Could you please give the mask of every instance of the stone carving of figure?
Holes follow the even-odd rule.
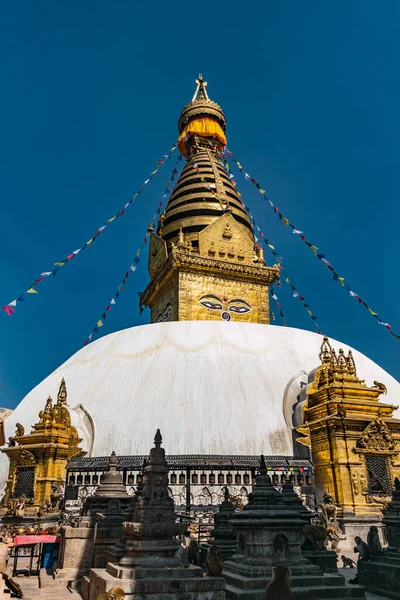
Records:
[[[48,513],[51,507],[51,503],[49,498],[47,498],[43,504],[40,507],[38,511],[38,516],[41,517]]]
[[[320,518],[324,527],[328,528],[330,523],[336,523],[336,518],[337,510],[333,496],[326,490],[323,497],[323,501],[319,508],[321,512]]]
[[[18,517],[23,517],[25,512],[25,499],[22,495],[18,500],[15,507],[15,516]]]
[[[376,526],[371,526],[367,537],[367,542],[369,550],[372,556],[378,556],[382,553],[382,549],[381,544],[379,539],[378,530]]]
[[[288,549],[288,545],[287,538],[283,535],[276,535],[272,541],[274,555],[278,557],[284,557],[287,555]]]
[[[359,494],[360,488],[358,480],[358,474],[355,472],[353,472],[352,475],[352,484],[354,495],[356,495],[357,496]]]
[[[60,506],[62,497],[62,490],[60,485],[56,483],[54,483],[52,487],[52,493],[50,497],[51,508],[51,512],[57,512],[60,510]]]
[[[361,473],[360,476],[360,484],[362,493],[367,493],[368,491],[368,484],[364,473]]]

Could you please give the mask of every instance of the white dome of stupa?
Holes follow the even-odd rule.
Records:
[[[302,382],[306,383],[310,372],[317,366],[322,337],[315,333],[293,328],[248,323],[209,321],[182,321],[161,323],[134,327],[108,335],[81,349],[34,388],[21,402],[5,422],[6,438],[14,434],[16,422],[21,423],[27,431],[36,422],[48,396],[56,397],[62,377],[66,380],[69,407],[74,424],[83,440],[81,445],[89,456],[107,456],[114,450],[119,455],[146,455],[157,428],[161,429],[167,455],[247,455],[290,456],[294,454],[292,430],[293,406],[297,403]],[[386,385],[388,394],[381,398],[386,403],[397,404],[400,397],[400,383],[366,356],[353,349],[358,374],[370,385],[376,380]],[[0,465],[0,477],[4,482],[8,469],[8,459],[3,454]],[[349,348],[345,345],[330,339],[333,348]],[[394,416],[400,417],[399,410]]]

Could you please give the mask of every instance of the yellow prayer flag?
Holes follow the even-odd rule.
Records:
[[[341,284],[344,285],[344,277],[340,277],[338,278]]]
[[[64,265],[64,262],[55,262],[54,264],[55,266],[59,266],[59,267]]]
[[[107,221],[109,223],[116,219],[116,216],[115,216],[111,218]]]
[[[241,164],[237,161],[236,163],[240,170],[241,169],[243,168]]]
[[[286,224],[286,226],[289,225],[289,220],[287,218],[283,218],[283,222],[285,226]]]
[[[31,287],[31,289],[30,287],[27,291],[27,293],[33,293],[38,294],[38,291]]]
[[[102,327],[103,325],[102,319],[101,321],[100,319],[97,323],[98,328],[99,327]]]
[[[312,312],[309,310],[307,310],[307,313],[311,316],[312,316]]]
[[[272,245],[268,244],[268,247],[271,249],[275,250],[275,247]]]
[[[315,246],[311,246],[311,248],[314,254],[318,254],[317,253],[318,248]]]
[[[86,242],[86,245],[90,245],[93,241],[94,238],[91,238],[90,240]]]
[[[368,308],[369,312],[374,316],[377,316],[377,313],[373,311],[371,310],[373,309]]]
[[[286,278],[285,282],[286,280],[286,284],[287,282],[289,285],[290,281],[289,278]]]
[[[158,169],[154,170],[152,173],[151,171],[151,175],[152,175],[156,174]]]
[[[259,193],[263,195],[264,193],[265,195],[265,190],[261,189],[259,189]]]

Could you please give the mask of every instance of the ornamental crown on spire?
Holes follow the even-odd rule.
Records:
[[[209,98],[206,87],[207,83],[201,73],[196,81],[196,89],[191,102],[185,105],[181,112],[178,124],[180,135],[178,142],[178,146],[181,153],[187,158],[190,156],[190,149],[187,142],[195,135],[204,138],[208,138],[215,142],[217,149],[222,150],[226,144],[226,119],[221,107]]]

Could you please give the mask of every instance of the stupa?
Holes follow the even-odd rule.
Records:
[[[83,588],[83,600],[96,600],[99,594],[104,593],[115,587],[120,587],[130,596],[139,595],[156,599],[161,596],[166,599],[194,599],[200,596],[205,600],[224,600],[224,582],[222,578],[204,578],[202,569],[189,564],[186,552],[175,537],[183,534],[187,528],[187,523],[178,523],[173,501],[168,492],[168,468],[164,451],[161,447],[162,438],[158,429],[154,439],[155,446],[151,450],[144,471],[143,489],[136,499],[133,521],[124,522],[123,527],[126,535],[125,554],[117,563],[109,563],[106,570],[93,568]]]
[[[285,484],[283,492],[277,491],[273,486],[266,467],[264,458],[262,455],[258,475],[249,501],[242,511],[234,514],[231,518],[231,523],[236,534],[239,551],[224,563],[223,577],[226,581],[226,595],[229,600],[256,600],[262,596],[267,584],[271,579],[273,566],[284,565],[289,567],[292,573],[292,587],[296,600],[311,598],[315,600],[328,598],[365,598],[362,587],[346,588],[343,576],[336,573],[323,574],[318,567],[305,558],[302,553],[302,530],[310,521],[312,515],[304,506],[290,484]]]
[[[200,75],[192,101],[185,105],[179,117],[179,148],[185,162],[157,228],[150,233],[148,267],[150,282],[139,298],[143,308],[149,307],[151,323],[109,334],[81,349],[34,388],[5,421],[6,436],[12,436],[17,422],[26,428],[34,422],[44,400],[64,376],[69,388],[69,413],[85,456],[70,460],[68,468],[68,485],[78,498],[83,488],[90,493],[97,487],[100,473],[107,469],[109,455],[115,450],[124,485],[133,491],[147,450],[147,441],[154,430],[154,415],[163,414],[163,432],[169,443],[169,487],[180,513],[190,515],[204,506],[215,512],[223,497],[224,487],[243,504],[251,490],[259,455],[264,454],[269,475],[281,482],[292,479],[299,494],[306,481],[308,497],[313,484],[313,461],[316,456],[317,505],[327,490],[340,507],[343,528],[353,519],[355,528],[368,525],[370,516],[381,516],[380,491],[376,489],[377,470],[386,472],[384,487],[387,492],[399,470],[397,408],[400,384],[369,358],[345,345],[346,359],[350,349],[359,374],[368,383],[364,387],[341,361],[325,379],[314,377],[322,340],[320,334],[270,324],[269,289],[280,281],[280,265],[267,264],[238,191],[220,160],[226,140],[226,118],[223,109],[209,97],[207,84]],[[365,448],[352,455],[355,432],[361,435],[377,418],[381,403],[383,423],[389,428],[394,446],[382,460],[369,459]],[[4,487],[9,471],[8,456],[0,456],[0,478]],[[349,459],[344,467],[338,429],[348,442]],[[346,418],[338,413],[341,384],[347,395],[343,400]],[[350,483],[348,467],[356,466],[357,476]],[[338,353],[340,344],[331,338],[330,345]],[[318,426],[318,414],[323,416],[326,427]],[[326,455],[333,464],[324,472]],[[381,391],[386,390],[383,406]],[[363,411],[352,410],[357,404]]]

